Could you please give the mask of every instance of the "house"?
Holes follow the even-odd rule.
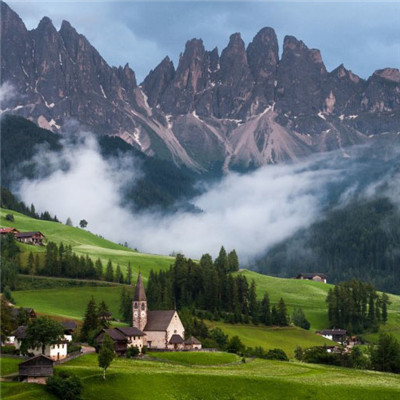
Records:
[[[322,273],[300,273],[296,278],[296,279],[305,280],[311,280],[313,281],[327,283],[327,275],[326,275]]]
[[[147,300],[140,272],[138,278],[135,288],[132,305],[133,320],[133,326],[143,331],[146,335],[147,348],[152,349],[175,349],[173,350],[183,349],[184,345],[184,334],[185,330],[176,310],[164,310],[148,311]]]
[[[104,340],[106,334],[110,336],[114,343],[114,348],[115,352],[119,355],[124,355],[128,348],[137,346],[140,352],[146,344],[145,339],[145,334],[137,328],[133,327],[117,327],[119,328],[108,329],[104,329],[97,335],[95,339],[99,346],[101,346]]]
[[[77,327],[77,324],[73,321],[62,321],[61,324],[63,326],[64,330],[64,339],[69,342],[73,341],[72,340],[72,336],[75,331]]]
[[[35,232],[20,232],[15,235],[15,238],[19,241],[23,243],[35,245],[43,245],[43,241],[45,237],[41,232],[37,231]]]
[[[187,350],[200,350],[202,349],[202,345],[200,341],[196,338],[192,336],[191,337],[184,341],[184,349]]]
[[[12,311],[13,319],[17,321],[19,321],[18,320],[20,313],[25,313],[28,318],[29,319],[33,319],[37,317],[37,316],[33,308],[24,308],[20,307],[22,308],[13,308]]]
[[[54,360],[58,360],[63,359],[67,357],[67,340],[61,339],[56,342],[52,344],[46,345],[44,351],[44,355]],[[26,336],[26,326],[19,326],[14,333],[14,345],[16,350],[20,350],[23,342]],[[38,348],[30,348],[26,350],[28,354],[38,355],[42,354],[42,350],[39,346]]]
[[[346,339],[347,333],[347,331],[342,329],[330,329],[328,330],[324,330],[320,332],[316,332],[319,334],[324,337],[328,339],[339,343],[343,343]]]
[[[20,232],[15,228],[9,227],[11,228],[0,228],[0,235],[9,235],[7,234],[12,233],[15,237],[15,235]]]
[[[41,354],[40,354],[23,362],[19,364],[19,380],[24,382],[45,384],[46,380],[49,376],[53,376],[54,361],[50,358]]]

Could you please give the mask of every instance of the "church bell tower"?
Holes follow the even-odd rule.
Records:
[[[147,300],[141,274],[139,273],[137,282],[135,288],[132,305],[132,326],[137,328],[142,331],[143,331],[147,323]]]

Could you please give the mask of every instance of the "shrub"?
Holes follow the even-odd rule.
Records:
[[[77,400],[81,399],[81,395],[83,388],[82,382],[78,377],[74,375],[70,375],[65,372],[60,372],[62,373],[57,373],[53,376],[49,377],[46,384],[46,390],[59,398],[63,400]]]
[[[126,353],[126,357],[129,358],[138,356],[140,352],[138,347],[137,346],[133,346],[128,348]]]
[[[274,360],[288,361],[289,360],[285,352],[281,349],[272,349],[268,351],[267,351],[264,357],[265,359]]]
[[[143,346],[142,349],[142,354],[147,354],[147,349],[148,351],[147,346]]]
[[[303,361],[303,349],[299,346],[297,347],[296,348],[294,354],[295,358],[299,361]]]
[[[244,350],[245,352],[245,347],[238,336],[233,336],[228,342],[227,347],[227,351],[230,353],[243,354]]]
[[[11,214],[6,214],[5,219],[8,221],[14,222],[14,216]]]
[[[76,352],[80,352],[81,351],[81,347],[82,346],[78,345],[70,344],[72,345],[68,345],[67,352],[68,354]]]
[[[1,354],[16,354],[16,350],[14,346],[8,345],[9,346],[5,345],[7,346],[1,346]]]

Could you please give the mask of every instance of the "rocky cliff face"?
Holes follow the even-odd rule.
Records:
[[[19,16],[2,1],[1,6],[2,19],[1,23],[2,45],[1,63],[2,81],[14,85],[19,95],[2,106],[2,111],[22,115],[53,131],[66,131],[67,121],[75,119],[96,133],[118,136],[147,155],[172,160],[178,165],[185,165],[200,172],[233,168],[252,168],[263,164],[295,160],[313,152],[340,149],[345,153],[345,146],[366,142],[383,133],[396,135],[400,129],[400,70],[388,68],[376,71],[367,81],[362,79],[341,65],[329,73],[326,69],[319,51],[308,47],[301,41],[291,36],[284,38],[282,58],[279,58],[277,37],[272,28],[262,28],[247,47],[238,33],[231,35],[227,46],[219,55],[218,48],[207,52],[201,39],[189,39],[176,69],[168,56],[149,74],[141,85],[137,84],[134,72],[128,67],[110,67],[93,46],[65,20],[58,32],[49,18],[43,18],[36,29],[28,31]]]

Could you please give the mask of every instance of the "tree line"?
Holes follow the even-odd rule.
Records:
[[[282,298],[277,304],[271,304],[268,293],[265,293],[261,301],[257,300],[256,289],[256,284],[253,279],[250,284],[244,274],[232,274],[239,270],[239,262],[235,249],[228,253],[222,246],[218,256],[214,261],[209,254],[204,254],[198,263],[180,254],[177,255],[174,263],[169,270],[156,272],[150,271],[147,289],[147,296],[149,309],[182,309],[186,307],[197,310],[208,312],[210,320],[221,317],[226,321],[232,323],[244,322],[262,323],[266,325],[276,325],[285,326],[289,324],[286,305]],[[127,316],[127,309],[122,314]],[[123,298],[120,304],[124,304]]]
[[[372,331],[378,331],[380,323],[386,323],[388,317],[387,310],[388,303],[390,304],[388,296],[384,293],[380,296],[373,285],[353,279],[353,280],[337,284],[334,288],[329,290],[326,300],[328,308],[328,318],[331,327],[341,328],[356,334],[362,333],[367,330]]]

